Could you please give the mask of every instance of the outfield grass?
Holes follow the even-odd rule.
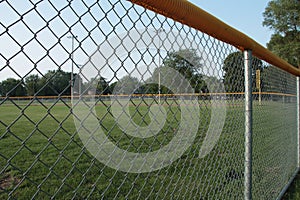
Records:
[[[300,174],[297,174],[297,175],[289,188],[285,194],[282,200],[300,200]]]
[[[167,167],[150,173],[134,174],[121,172],[107,167],[91,156],[89,152],[84,149],[76,130],[71,112],[70,105],[59,101],[54,104],[50,102],[43,104],[35,103],[30,106],[26,106],[29,102],[21,101],[19,105],[5,103],[0,106],[0,199],[10,197],[19,199],[56,197],[60,199],[80,199],[85,198],[100,199],[139,199],[163,199],[191,199],[243,199],[244,181],[243,171],[244,165],[244,115],[243,100],[227,101],[227,114],[224,128],[218,143],[210,154],[202,159],[198,158],[199,151],[210,121],[211,109],[210,101],[199,101],[200,109],[200,127],[193,145],[188,149],[182,157]],[[267,102],[260,106],[254,105],[254,180],[257,184],[254,189],[255,195],[261,199],[269,199],[278,195],[286,178],[295,169],[295,151],[291,151],[295,146],[294,127],[294,117],[295,103]],[[108,101],[98,101],[96,111],[102,126],[112,141],[121,148],[136,152],[146,152],[155,150],[168,143],[172,138],[181,120],[179,108],[175,101],[169,100],[164,103],[167,113],[167,121],[161,132],[155,137],[144,139],[134,138],[125,134],[117,127]],[[132,100],[130,108],[130,113],[136,123],[145,126],[150,122],[148,105],[154,100]]]

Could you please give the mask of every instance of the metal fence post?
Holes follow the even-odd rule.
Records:
[[[300,145],[299,147],[300,140],[299,142],[300,136],[300,81],[298,76],[296,80],[297,82],[297,166],[299,169],[300,165]]]
[[[245,82],[245,165],[245,180],[244,185],[245,189],[244,194],[245,200],[251,200],[252,198],[252,51],[250,50],[245,50],[244,52]]]

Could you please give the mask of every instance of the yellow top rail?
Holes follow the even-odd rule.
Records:
[[[252,50],[253,55],[296,76],[300,76],[300,70],[274,54],[246,35],[240,32],[208,13],[186,0],[128,0],[134,3],[143,6],[143,7],[165,16],[179,22],[192,27],[213,37],[217,39],[230,44],[236,47],[241,50]]]

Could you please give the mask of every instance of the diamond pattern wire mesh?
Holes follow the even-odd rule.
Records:
[[[256,87],[257,81],[254,85],[256,92],[253,96],[254,100],[253,125],[253,187],[254,198],[267,199],[275,199],[278,195],[278,191],[282,190],[297,169],[297,158],[298,154],[297,145],[297,105],[296,78],[289,74],[264,62],[255,62],[255,66],[262,66],[263,68],[260,73],[261,78],[261,93],[259,94],[258,87]]]
[[[244,86],[243,55],[235,48],[191,28],[124,1],[84,1],[80,0],[68,1],[0,1],[0,78],[1,82],[0,125],[0,198],[25,199],[31,198],[92,199],[242,199],[244,188]],[[254,184],[254,196],[276,197],[296,166],[296,132],[295,85],[289,85],[296,82],[293,77],[271,66],[265,76],[261,105],[256,108],[258,96],[254,95]],[[182,98],[185,106],[191,106],[189,112],[193,112],[193,105],[189,105],[189,98],[196,96],[199,107],[199,118],[192,120],[199,123],[198,131],[192,145],[178,159],[162,168],[146,173],[130,173],[111,168],[98,160],[87,150],[78,134],[79,130],[86,130],[85,121],[75,111],[77,104],[71,104],[71,91],[75,100],[80,100],[87,105],[93,104],[90,108],[97,112],[88,115],[95,115],[98,121],[95,130],[104,130],[107,138],[117,146],[130,152],[143,153],[157,150],[170,143],[179,127],[180,121],[184,120],[178,99]],[[127,125],[123,130],[119,127],[121,118],[115,118],[113,108],[128,99],[129,113],[122,112],[143,128],[152,122],[159,124],[160,120],[157,113],[148,108],[161,104],[166,111],[166,121],[159,133],[148,138],[140,138],[129,135]],[[165,85],[149,83],[149,78],[165,80],[167,76],[160,67],[171,66],[189,81],[195,90],[195,94],[176,94]],[[212,134],[221,128],[222,132],[214,148],[203,158],[199,157],[207,132],[211,129]],[[223,127],[217,127],[221,122],[210,121],[213,119],[212,102],[226,102],[216,109],[226,108],[226,119]],[[174,76],[175,84],[180,88],[187,89]],[[117,99],[110,101],[115,88]],[[72,67],[75,77],[71,81]],[[82,125],[79,129],[75,126],[76,122]],[[92,94],[97,95],[93,103]],[[6,81],[10,76],[14,80]],[[8,86],[12,82],[13,87]],[[270,94],[276,92],[281,94]]]

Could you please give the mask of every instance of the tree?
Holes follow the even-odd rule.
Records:
[[[224,82],[225,90],[228,92],[244,92],[244,84],[245,80],[244,75],[244,60],[243,53],[241,52],[235,52],[231,54],[224,60],[223,69],[225,73],[224,74]],[[253,84],[252,82],[253,88],[254,91],[255,89],[256,79],[256,75],[255,71],[258,70],[263,70],[263,65],[262,61],[257,58],[253,57],[252,62],[252,71],[253,71],[252,75]]]
[[[194,88],[195,92],[203,92],[207,91],[207,87],[204,81],[203,80],[203,76],[201,73],[202,65],[201,63],[202,59],[197,53],[196,49],[182,49],[180,50],[168,53],[166,58],[162,61],[164,66],[173,68],[182,74],[190,83],[193,88]],[[156,73],[158,72],[153,72]]]
[[[112,94],[114,90],[116,85],[117,85],[118,82],[113,82],[115,83],[111,83],[109,86],[109,93]]]
[[[128,94],[137,93],[140,85],[138,79],[135,77],[129,76],[131,75],[126,75],[119,80],[117,84],[114,88],[114,92],[116,92],[116,94]]]
[[[140,93],[151,94],[156,94],[160,93],[158,91],[159,89],[158,84],[154,83],[150,83],[150,84],[143,85],[143,86],[141,90],[142,92]],[[160,89],[162,94],[167,94],[170,92],[165,91],[163,86],[161,84],[161,88]]]
[[[272,66],[266,66],[261,74],[262,86],[262,90],[269,93],[270,94],[266,95],[268,98],[272,97],[272,100],[282,100],[280,99],[288,100],[289,98],[284,95],[283,96],[277,95],[271,95],[271,92],[272,93],[293,94],[296,87],[296,82],[292,81],[294,77],[290,74],[276,67]]]
[[[38,75],[34,74],[31,75],[27,77],[26,76],[25,82],[27,93],[27,95],[32,96],[36,94],[39,90],[42,87],[38,84],[40,83],[40,79]]]
[[[43,77],[39,79],[38,85],[42,86],[38,92],[38,95],[47,96],[65,95],[69,95],[71,94],[71,90],[70,85],[71,87],[70,81],[71,73],[69,72],[65,72],[61,70],[49,70]],[[74,74],[75,78],[77,74]]]
[[[163,61],[163,65],[169,67],[173,68],[175,69],[186,77],[189,78],[193,76],[193,74],[197,73],[198,70],[202,67],[201,63],[201,59],[197,54],[196,50],[194,49],[182,49],[177,51],[171,52],[168,53],[166,58]]]
[[[26,94],[26,90],[24,86],[24,83],[20,80],[19,80],[12,78],[7,78],[7,79],[1,82],[0,83],[0,95],[3,96],[25,96]]]
[[[82,93],[87,94],[85,93],[89,93],[89,91],[93,91],[96,95],[107,95],[111,93],[110,87],[109,84],[104,77],[101,77],[97,78],[90,78],[92,79],[88,82],[83,84],[83,88]]]
[[[263,87],[263,91],[268,92],[272,92],[285,93],[287,93],[283,91],[286,84],[283,83],[282,78],[283,78],[282,75],[284,75],[281,70],[275,67],[269,66],[264,69],[263,73],[261,73],[261,77],[264,83],[262,87]],[[279,77],[280,79],[278,80],[273,77]]]
[[[271,0],[263,13],[264,18],[263,25],[275,31],[271,38],[271,39],[267,45],[268,49],[269,49],[279,56],[286,60],[291,64],[295,66],[300,66],[300,5],[299,1],[293,0]]]
[[[106,95],[110,93],[109,88],[109,84],[104,77],[99,77],[101,78],[95,79],[91,82],[94,82],[96,85],[96,94],[99,95]]]

